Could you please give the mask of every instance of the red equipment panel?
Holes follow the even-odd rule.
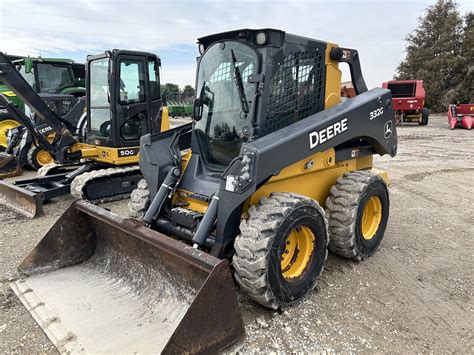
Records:
[[[382,87],[391,90],[392,96],[393,107],[395,111],[411,111],[414,113],[418,113],[422,111],[424,107],[425,95],[425,91],[422,80],[401,80],[397,81],[390,81],[382,83]]]

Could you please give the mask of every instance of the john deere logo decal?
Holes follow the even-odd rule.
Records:
[[[384,136],[386,139],[390,137],[392,135],[393,131],[392,121],[387,121],[384,126]]]

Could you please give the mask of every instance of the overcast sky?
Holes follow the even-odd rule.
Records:
[[[291,2],[277,1],[196,1],[76,0],[72,1],[58,0],[0,0],[0,50],[11,54],[67,57],[83,63],[87,54],[96,54],[112,48],[143,50],[155,52],[162,58],[163,82],[172,82],[181,85],[190,84],[194,86],[195,75],[196,39],[203,35],[240,28],[259,28],[272,27],[296,34],[336,43],[342,46],[358,49],[361,58],[363,73],[369,87],[381,86],[381,82],[392,78],[398,64],[404,56],[404,37],[416,27],[419,16],[423,14],[424,8],[435,2],[426,0],[414,1],[295,1]],[[474,10],[474,0],[458,1],[461,14]]]

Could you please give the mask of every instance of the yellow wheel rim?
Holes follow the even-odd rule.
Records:
[[[43,166],[47,165],[53,162],[53,159],[50,153],[42,149],[40,150],[39,150],[36,156],[36,160],[38,164],[38,165]]]
[[[289,279],[295,278],[301,276],[309,262],[313,253],[315,236],[309,227],[301,226],[294,229],[288,236],[285,242],[284,249],[281,258],[281,268],[284,278]]]
[[[8,143],[7,140],[7,134],[9,130],[14,128],[20,125],[20,123],[14,120],[8,119],[6,120],[0,121],[0,146],[7,147]]]
[[[375,196],[371,196],[367,201],[363,211],[362,220],[362,235],[365,240],[371,240],[376,233],[378,229],[382,219],[382,204],[379,197]]]

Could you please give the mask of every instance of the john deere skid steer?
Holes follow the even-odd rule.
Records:
[[[373,254],[381,243],[387,224],[389,212],[388,173],[373,168],[374,154],[396,156],[397,140],[390,91],[378,88],[367,90],[361,71],[357,51],[272,29],[254,30],[243,29],[200,38],[196,93],[193,111],[194,123],[155,135],[147,135],[141,138],[140,165],[144,178],[132,194],[130,206],[134,219],[124,219],[84,201],[78,201],[69,208],[19,267],[26,276],[10,286],[60,351],[121,352],[141,351],[171,353],[217,352],[240,340],[245,334],[234,288],[232,275],[244,294],[266,307],[277,309],[302,301],[315,287],[317,278],[323,269],[328,249],[349,259],[362,260]],[[340,101],[341,61],[349,64],[356,96],[344,102]]]

